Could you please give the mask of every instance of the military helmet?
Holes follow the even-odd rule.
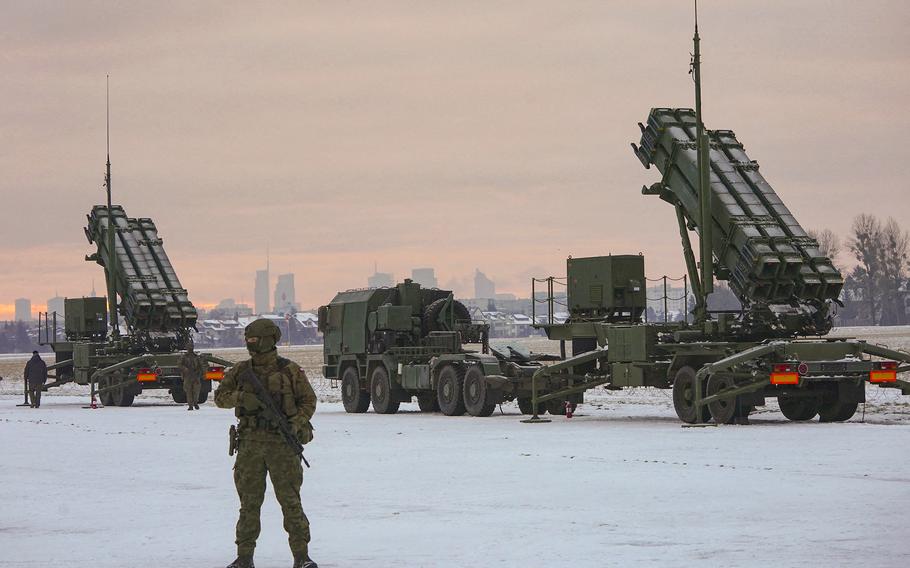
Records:
[[[281,338],[281,333],[280,329],[273,321],[264,318],[260,318],[247,325],[244,332],[249,353],[264,353],[275,349]]]

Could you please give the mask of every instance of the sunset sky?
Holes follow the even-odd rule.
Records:
[[[563,274],[566,256],[644,252],[648,275],[681,274],[684,268],[673,210],[660,200],[639,194],[660,175],[644,169],[629,148],[652,106],[692,106],[694,93],[688,71],[693,22],[691,1],[407,2],[29,2],[5,2],[0,25],[0,319],[10,319],[14,298],[30,297],[37,309],[52,295],[79,296],[103,287],[103,271],[82,258],[93,251],[81,231],[92,205],[103,202],[105,74],[111,75],[111,151],[114,197],[131,216],[154,218],[176,270],[194,303],[207,306],[229,296],[252,303],[254,276],[270,247],[272,274],[295,272],[298,300],[306,308],[326,303],[336,290],[363,286],[374,265],[401,278],[418,266],[435,266],[440,283],[470,297],[475,267],[496,280],[497,290],[528,296],[531,275]],[[853,215],[865,212],[910,224],[910,3],[903,1],[768,0],[745,2],[703,0],[700,4],[706,126],[733,130],[803,226],[847,233]]]

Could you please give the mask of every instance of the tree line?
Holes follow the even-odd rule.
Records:
[[[828,229],[810,233],[819,243],[822,253],[829,257],[844,276],[845,284],[841,299],[844,306],[838,310],[836,325],[904,325],[908,323],[907,299],[910,295],[910,235],[892,218],[883,221],[870,214],[860,214],[854,218],[850,233],[845,241]],[[849,254],[855,262],[852,269],[846,270],[842,261],[843,254]]]

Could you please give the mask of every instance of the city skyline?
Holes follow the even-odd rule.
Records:
[[[86,212],[105,199],[101,185],[105,158],[105,75],[111,75],[111,152],[114,200],[134,216],[154,218],[182,284],[200,308],[245,291],[268,246],[275,266],[297,275],[297,300],[303,307],[324,304],[338,290],[362,286],[364,269],[376,259],[384,271],[406,276],[413,267],[436,266],[439,286],[465,294],[476,266],[492,277],[498,290],[526,297],[531,276],[562,275],[566,257],[643,252],[648,276],[684,274],[673,207],[641,196],[639,189],[660,179],[641,165],[629,148],[652,106],[692,106],[690,3],[642,2],[483,4],[482,10],[449,3],[358,5],[327,3],[258,6],[199,2],[132,10],[118,5],[10,3],[0,24],[0,73],[15,78],[0,95],[10,147],[0,157],[4,206],[0,252],[0,320],[12,317],[15,298],[75,294],[95,278],[103,295],[103,272],[83,257],[94,252],[82,233]],[[910,149],[902,140],[910,119],[901,109],[910,96],[910,40],[903,24],[910,19],[910,4],[895,1],[731,3],[707,0],[700,6],[706,127],[733,130],[803,227],[847,234],[854,214],[910,218],[904,176]],[[54,219],[36,232],[35,220]]]

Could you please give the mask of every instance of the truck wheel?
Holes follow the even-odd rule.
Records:
[[[781,412],[788,420],[795,421],[805,421],[813,419],[818,414],[819,404],[819,400],[814,397],[800,397],[785,395],[778,396],[778,402]]]
[[[430,413],[439,411],[439,406],[437,396],[435,392],[420,393],[417,396],[418,405],[421,412],[425,412]]]
[[[185,391],[181,388],[176,388],[171,391],[171,396],[175,403],[182,404],[187,404],[187,396]]]
[[[368,410],[370,403],[370,393],[362,390],[358,372],[355,366],[347,366],[342,374],[342,383],[341,385],[343,405],[347,413],[363,413]]]
[[[850,419],[856,412],[859,402],[849,402],[838,400],[828,403],[823,402],[819,406],[818,411],[820,422],[842,422]]]
[[[446,416],[460,416],[464,414],[466,410],[463,395],[464,371],[452,365],[445,365],[439,373],[437,381],[437,398],[440,409]]]
[[[691,424],[697,423],[696,414],[696,408],[694,404],[695,371],[691,366],[684,366],[678,370],[675,376],[673,384],[673,398],[674,408],[679,418],[684,422]],[[706,408],[702,408],[701,412],[702,416],[701,422],[707,422],[710,418],[710,411]]]
[[[716,424],[732,424],[737,416],[737,411],[741,405],[739,397],[735,397],[716,400],[708,405],[708,409]],[[713,375],[707,380],[706,393],[707,396],[711,396],[736,385],[731,377],[719,375]]]
[[[383,414],[393,414],[397,412],[401,403],[394,395],[388,373],[384,366],[380,365],[373,370],[371,378],[371,396],[373,408],[376,413]]]
[[[493,397],[493,393],[489,387],[482,369],[478,365],[473,365],[467,369],[464,375],[463,397],[466,409],[471,416],[480,417],[487,417],[491,415],[495,409],[496,403]]]

